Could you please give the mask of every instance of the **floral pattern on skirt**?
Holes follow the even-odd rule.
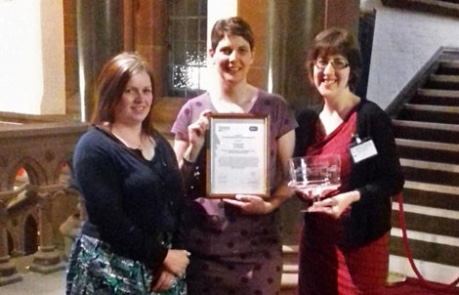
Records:
[[[66,295],[108,295],[137,294],[160,295],[187,295],[187,289],[184,279],[177,279],[176,283],[171,289],[161,292],[153,292],[150,288],[153,278],[152,272],[146,266],[139,262],[116,254],[111,251],[109,245],[97,239],[85,235],[81,235],[74,244],[69,262],[67,272]]]

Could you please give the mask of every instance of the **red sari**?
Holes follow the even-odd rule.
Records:
[[[307,295],[311,294],[330,295],[377,294],[385,285],[388,270],[389,254],[388,256],[389,233],[369,244],[357,248],[343,247],[344,236],[343,223],[349,217],[350,209],[348,208],[338,219],[319,213],[305,213],[304,223],[302,228],[300,246],[299,295]],[[316,128],[315,143],[307,150],[306,155],[315,155],[337,153],[341,155],[341,186],[335,194],[350,190],[349,178],[351,170],[351,157],[349,151],[349,146],[355,130],[357,114],[354,110],[341,125],[329,135],[325,135],[321,128]]]

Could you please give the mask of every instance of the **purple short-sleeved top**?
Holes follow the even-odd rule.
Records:
[[[228,255],[242,253],[252,253],[280,245],[279,218],[278,209],[269,214],[259,215],[241,214],[238,209],[219,200],[207,199],[202,196],[190,201],[188,213],[189,222],[185,222],[185,232],[188,236],[186,248],[204,255]],[[271,190],[275,189],[279,182],[277,177],[277,139],[295,128],[297,124],[293,114],[284,98],[278,95],[268,93],[258,89],[257,98],[249,113],[256,115],[267,115],[270,119],[270,136],[269,140],[270,154],[269,173]],[[186,102],[180,111],[175,122],[171,128],[177,139],[188,140],[188,131],[187,127],[198,119],[203,110],[217,112],[211,102],[209,94],[205,93]],[[206,181],[202,177],[199,181]]]

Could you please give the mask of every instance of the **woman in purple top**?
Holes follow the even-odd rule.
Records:
[[[188,220],[185,225],[186,247],[192,254],[187,273],[188,289],[189,295],[222,294],[279,294],[282,267],[279,212],[278,208],[291,194],[286,181],[287,163],[292,154],[295,140],[294,131],[297,124],[285,100],[277,95],[270,94],[247,83],[247,74],[253,61],[253,35],[249,25],[239,17],[219,20],[213,27],[209,52],[218,80],[208,92],[190,100],[183,106],[172,128],[175,138],[174,148],[188,188]],[[221,199],[206,199],[205,180],[206,165],[205,148],[205,135],[209,122],[206,116],[210,113],[246,113],[269,116],[270,123],[269,140],[270,156],[269,163],[270,197],[265,199],[252,195],[237,195],[233,198]]]

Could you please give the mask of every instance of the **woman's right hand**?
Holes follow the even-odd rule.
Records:
[[[176,276],[178,277],[182,277],[185,273],[186,268],[189,264],[189,260],[190,252],[189,252],[185,250],[169,249],[165,259],[164,258],[163,264],[165,268]]]

